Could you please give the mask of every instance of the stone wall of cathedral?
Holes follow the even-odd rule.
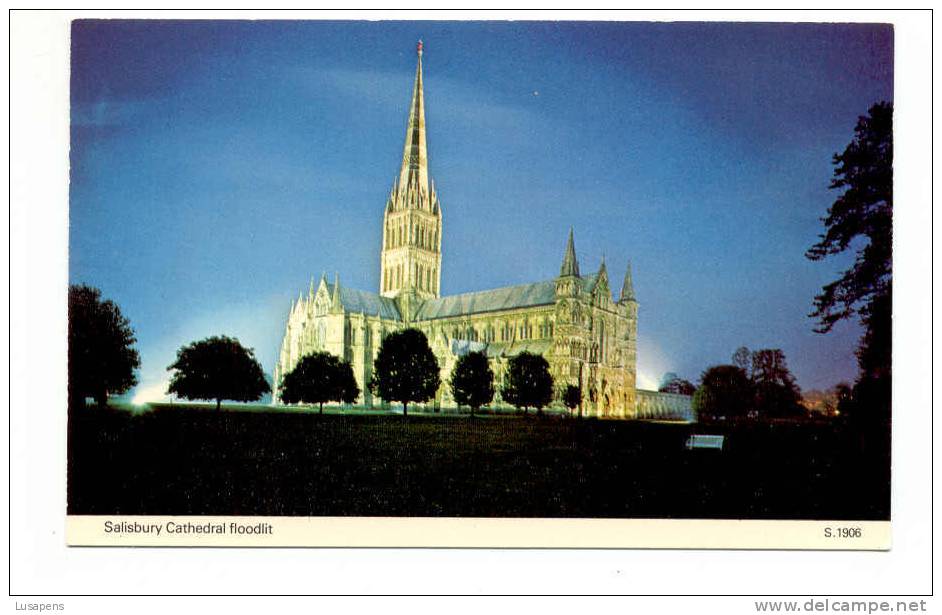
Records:
[[[367,386],[372,376],[372,367],[383,337],[390,332],[412,325],[424,332],[440,364],[442,385],[432,405],[450,407],[454,405],[448,381],[458,357],[452,351],[452,342],[459,339],[485,344],[495,375],[496,405],[503,405],[499,393],[504,383],[510,358],[524,349],[547,357],[558,394],[569,384],[580,386],[583,392],[583,415],[607,418],[629,418],[635,416],[636,348],[637,307],[633,302],[613,302],[604,278],[591,293],[561,285],[562,295],[552,304],[419,321],[409,324],[368,314],[345,311],[342,306],[333,305],[328,284],[324,281],[305,298],[300,298],[292,307],[275,371],[276,390],[281,377],[295,366],[301,357],[315,351],[326,351],[350,361],[361,390],[359,404],[370,406],[381,404],[382,400],[374,399]],[[562,407],[558,398],[553,405]]]

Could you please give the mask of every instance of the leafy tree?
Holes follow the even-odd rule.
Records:
[[[172,373],[168,392],[190,400],[215,400],[217,411],[223,399],[244,402],[255,401],[271,390],[252,349],[245,349],[237,339],[224,336],[215,336],[183,346],[178,350],[176,361],[166,369]]]
[[[385,400],[402,402],[403,406],[403,414],[407,416],[407,407],[409,402],[424,402],[434,397],[441,383],[439,366],[424,333],[416,329],[411,328],[388,334],[383,341],[374,363],[373,376],[371,386],[374,392]]]
[[[563,401],[565,406],[569,409],[571,414],[576,408],[580,408],[580,418],[581,416],[581,406],[582,400],[581,387],[570,384],[564,389],[563,396]]]
[[[893,189],[893,105],[887,101],[872,105],[867,115],[858,118],[853,139],[843,152],[833,156],[834,174],[830,187],[841,192],[824,217],[825,232],[805,254],[809,259],[817,261],[856,248],[856,257],[852,267],[842,273],[838,279],[826,285],[815,298],[812,316],[818,320],[816,332],[827,333],[841,320],[859,317],[865,329],[857,354],[860,374],[853,394],[859,404],[880,411],[883,416],[872,416],[867,419],[889,419],[891,376],[892,246]]]
[[[319,412],[323,414],[323,403],[331,401],[345,401],[351,398],[354,402],[359,392],[350,364],[327,352],[315,352],[302,358],[294,368],[284,376],[281,389],[281,400],[285,403],[310,403],[319,405]]]
[[[470,352],[460,357],[453,368],[450,383],[453,397],[458,405],[466,405],[470,407],[472,418],[476,410],[492,401],[494,395],[493,372],[490,367],[485,352]]]
[[[516,407],[523,409],[525,416],[529,407],[537,408],[538,414],[542,414],[542,408],[551,403],[553,392],[553,379],[549,372],[549,364],[543,356],[524,351],[511,359],[509,363],[507,381],[501,392],[502,398]]]
[[[123,394],[138,382],[134,370],[140,366],[140,357],[133,346],[136,340],[128,319],[124,317],[116,304],[110,300],[102,300],[100,290],[86,285],[70,285],[68,299],[68,367],[70,407],[82,407],[86,397],[94,397],[98,405],[103,407],[107,402],[108,394]]]
[[[664,380],[659,388],[659,392],[686,395],[693,395],[697,387],[689,381],[681,378],[671,372],[667,375],[673,376],[668,380]]]
[[[348,361],[341,361],[339,365],[337,374],[339,383],[340,397],[340,402],[351,405],[355,403],[361,392],[355,378],[352,367]]]
[[[734,365],[719,365],[708,368],[701,376],[701,383],[694,395],[692,402],[693,408],[701,420],[709,421],[718,419],[722,417],[730,418],[746,416],[751,408],[753,401],[753,390],[751,382],[742,368]]]
[[[787,365],[784,353],[781,349],[763,349],[752,352],[752,378],[755,395],[755,407],[760,415],[770,417],[784,417],[804,414],[805,410],[801,405],[801,393]]]

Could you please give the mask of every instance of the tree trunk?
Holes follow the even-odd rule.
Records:
[[[218,412],[221,408],[221,398],[217,398],[216,401],[216,409]]]
[[[475,411],[475,407],[474,406],[470,406],[470,415],[472,419],[474,416]]]
[[[319,407],[319,414],[323,415],[323,402],[320,402]]]
[[[403,415],[406,416],[407,416],[407,404],[404,400],[403,405]]]

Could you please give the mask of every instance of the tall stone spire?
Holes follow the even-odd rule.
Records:
[[[571,226],[567,245],[561,269],[560,276],[579,276],[579,267],[574,246],[573,230]]]
[[[440,296],[442,217],[440,205],[433,182],[429,180],[424,101],[422,57],[423,45],[420,40],[417,46],[417,64],[406,137],[400,171],[384,208],[382,247],[380,261],[380,293],[387,297],[397,297],[404,293],[411,293],[422,299]]]
[[[417,44],[417,65],[403,156],[398,185],[400,190],[408,190],[414,181],[422,193],[429,194],[429,187],[427,150],[422,73],[422,66],[423,44],[421,40]]]
[[[620,297],[620,302],[632,301],[636,300],[635,299],[632,276],[631,263],[629,260],[627,266]]]

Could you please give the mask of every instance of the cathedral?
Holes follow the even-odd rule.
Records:
[[[369,391],[373,362],[386,333],[410,327],[424,331],[440,365],[442,386],[428,407],[454,407],[448,382],[457,357],[470,351],[485,351],[495,374],[495,405],[501,405],[500,394],[509,359],[526,350],[547,358],[557,391],[557,401],[567,383],[582,387],[584,415],[608,418],[690,418],[689,397],[636,390],[636,349],[638,306],[628,265],[616,298],[613,293],[604,259],[595,273],[581,272],[571,229],[562,253],[557,277],[532,283],[448,296],[439,294],[442,269],[442,207],[433,181],[429,179],[423,87],[422,42],[417,47],[417,65],[400,172],[385,203],[380,251],[380,283],[377,293],[343,286],[338,275],[330,282],[325,275],[310,284],[306,297],[302,294],[292,304],[274,374],[274,403],[280,403],[277,386],[281,378],[305,355],[321,349],[348,360],[352,366],[362,395],[358,403],[368,407],[384,404]]]

